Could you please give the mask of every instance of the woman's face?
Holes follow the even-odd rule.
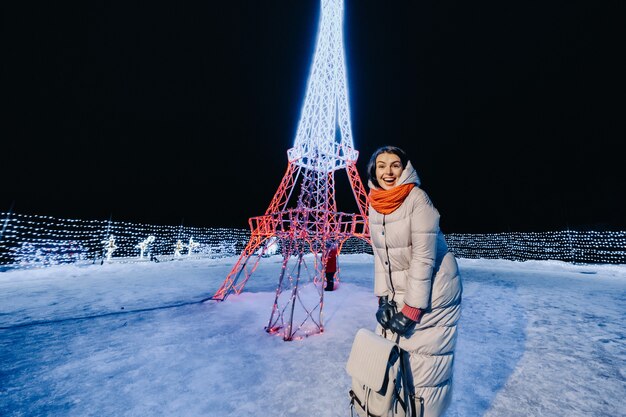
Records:
[[[387,190],[394,188],[397,184],[399,178],[404,168],[402,165],[401,160],[399,156],[391,153],[382,153],[376,157],[376,178],[381,188]]]

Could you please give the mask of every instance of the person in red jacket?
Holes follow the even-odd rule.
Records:
[[[325,270],[326,284],[324,290],[327,291],[334,291],[334,277],[336,273],[337,269],[337,245],[334,243],[330,243],[329,252]]]

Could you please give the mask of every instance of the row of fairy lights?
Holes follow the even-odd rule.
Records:
[[[14,264],[19,257],[32,260],[36,252],[54,263],[85,259],[95,259],[106,256],[112,238],[116,247],[111,254],[111,259],[123,257],[130,261],[134,258],[142,260],[140,244],[153,235],[153,240],[144,252],[157,256],[196,255],[226,256],[239,255],[251,235],[247,229],[203,228],[187,226],[162,226],[105,220],[60,219],[49,216],[29,215],[14,213],[0,213],[0,265]],[[446,240],[457,256],[467,258],[495,258],[512,260],[553,259],[575,262],[610,263],[626,263],[626,232],[599,231],[566,231],[533,232],[523,233],[517,232],[490,234],[446,234]],[[363,241],[352,237],[342,246],[342,253],[371,253],[371,248]]]
[[[447,242],[456,255],[463,258],[478,258],[505,259],[522,261],[529,260],[559,260],[578,263],[603,263],[622,264],[626,263],[626,231],[567,231],[529,232],[514,232],[491,234],[450,234],[446,235]]]
[[[18,264],[22,267],[41,266],[36,264],[52,264],[91,259],[95,262],[101,258],[112,260],[122,258],[127,262],[146,260],[149,255],[172,257],[187,255],[220,257],[237,255],[245,245],[250,235],[249,231],[241,229],[217,228],[203,228],[187,226],[159,226],[116,221],[98,220],[60,219],[49,216],[29,215],[14,213],[0,213],[0,265]]]

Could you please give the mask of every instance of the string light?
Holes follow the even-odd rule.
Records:
[[[0,269],[37,267],[76,262],[98,262],[109,257],[109,262],[144,262],[149,259],[164,260],[173,258],[175,245],[178,240],[187,241],[187,258],[207,257],[216,258],[238,255],[250,237],[249,231],[242,229],[216,228],[205,228],[185,226],[169,226],[100,220],[62,219],[48,216],[13,213],[0,213],[0,221],[4,225],[3,232],[0,236]],[[152,241],[143,250],[143,255],[149,253],[148,257],[142,256],[141,244],[146,242],[153,235]],[[116,247],[109,252],[108,246],[111,236]]]
[[[179,239],[174,246],[174,257],[177,258],[182,256],[181,253],[182,250],[184,246],[182,243],[183,242]]]
[[[111,234],[107,240],[105,240],[101,241],[101,244],[104,244],[104,250],[107,262],[108,261],[110,261],[113,253],[118,247],[115,243],[115,237]]]
[[[192,236],[191,238],[190,236],[189,241],[186,247],[188,248],[187,256],[189,257],[193,252],[193,250],[199,247],[200,245],[200,244],[194,241]]]
[[[557,260],[574,263],[626,264],[626,231],[580,231],[566,230],[564,231],[532,232],[515,232],[491,234],[447,234],[446,239],[450,248],[457,257],[464,258],[504,259],[517,261],[536,260]]]
[[[183,226],[164,226],[103,220],[60,219],[48,216],[0,213],[0,220],[4,225],[4,231],[0,237],[0,269],[48,266],[65,263],[96,262],[108,257],[109,261],[140,262],[155,257],[172,259],[177,241],[188,240],[186,258],[210,257],[217,258],[238,255],[251,237],[247,229],[205,228]],[[557,260],[574,263],[626,264],[626,231],[578,231],[566,230],[543,232],[517,232],[490,234],[447,234],[446,239],[451,250],[460,258],[504,259],[517,261],[536,260]],[[349,238],[342,246],[342,254],[372,253],[371,246],[361,239]],[[282,255],[282,246],[277,244],[272,246],[272,254]],[[109,247],[111,236],[115,248]]]
[[[151,244],[155,241],[156,237],[152,235],[150,235],[144,240],[136,245],[135,248],[141,249],[140,250],[139,260],[144,258],[144,253],[148,251],[148,257],[152,258],[151,257],[149,252]]]

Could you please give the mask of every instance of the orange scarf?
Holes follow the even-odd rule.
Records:
[[[369,195],[370,202],[373,208],[378,212],[385,215],[389,214],[395,211],[403,202],[415,185],[414,183],[397,186],[389,190],[377,189],[371,189]]]

